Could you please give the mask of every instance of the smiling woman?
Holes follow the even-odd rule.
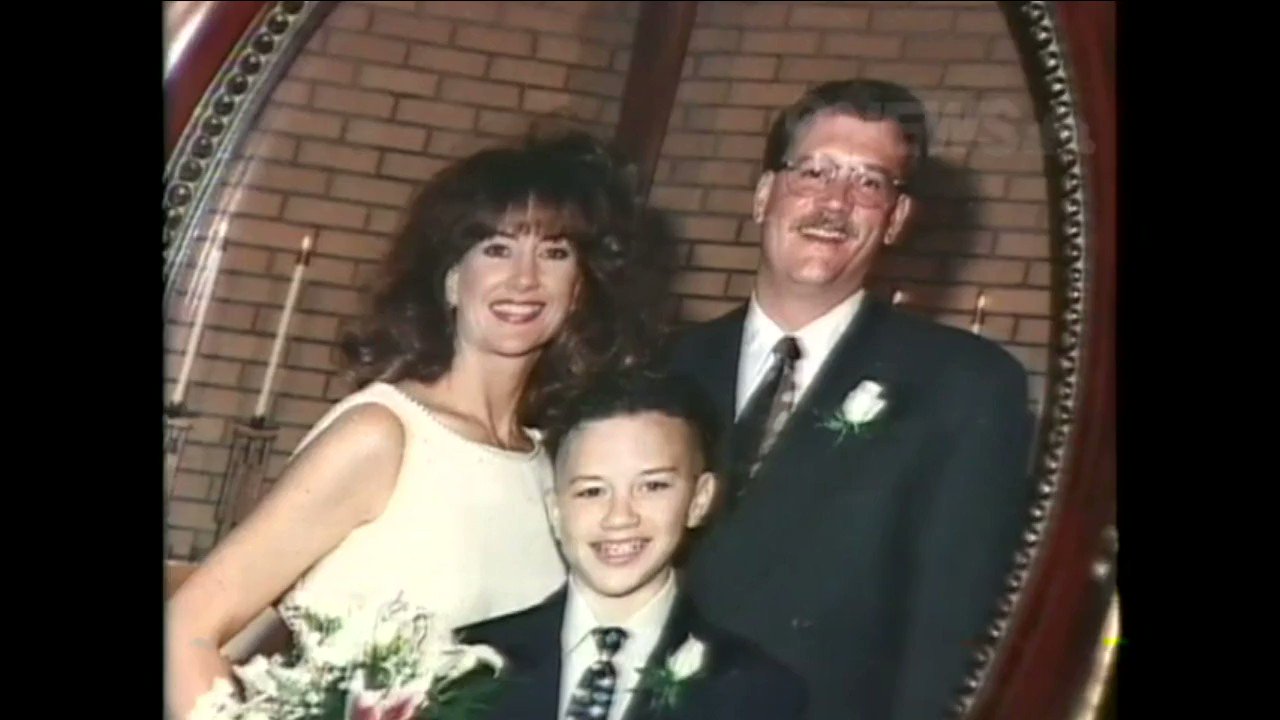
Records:
[[[548,342],[578,301],[580,287],[575,246],[565,235],[554,217],[543,223],[535,215],[549,213],[533,206],[532,198],[526,211],[514,209],[488,234],[492,236],[470,250],[445,278],[446,302],[456,309],[460,350],[489,352],[508,357],[518,357]]]
[[[288,605],[303,596],[313,612],[340,613],[354,600],[403,601],[428,609],[452,627],[533,605],[559,586],[565,575],[541,502],[551,487],[551,465],[536,427],[553,417],[564,392],[642,359],[654,342],[640,314],[647,285],[636,287],[636,214],[627,174],[604,147],[584,135],[572,134],[477,153],[439,172],[421,191],[382,266],[366,321],[343,345],[358,390],[337,403],[309,430],[272,492],[220,543],[174,594],[169,603],[170,702],[182,714],[230,668],[218,650],[273,604]]]
[[[522,417],[529,424],[541,419],[565,384],[595,368],[632,363],[645,348],[649,319],[633,310],[642,296],[660,289],[635,283],[642,276],[635,233],[638,217],[622,167],[588,136],[576,133],[522,150],[498,149],[484,151],[434,176],[409,210],[409,221],[395,240],[373,291],[372,309],[363,327],[343,344],[359,385],[372,381],[397,382],[409,377],[428,384],[443,376],[454,361],[487,350],[501,356],[527,357],[535,350],[541,352],[524,369],[533,382]]]

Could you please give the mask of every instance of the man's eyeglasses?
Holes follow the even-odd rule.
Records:
[[[833,160],[822,158],[807,158],[796,161],[790,161],[783,164],[787,189],[796,195],[810,197],[829,192],[838,182],[847,181],[853,186],[855,202],[868,207],[885,207],[892,204],[907,185],[904,181],[898,180],[877,169],[864,166],[843,166]]]

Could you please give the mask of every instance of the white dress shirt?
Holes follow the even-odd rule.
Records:
[[[591,630],[603,626],[621,627],[627,631],[627,638],[612,659],[618,673],[615,693],[607,720],[620,720],[632,696],[642,670],[659,639],[676,600],[676,586],[673,571],[658,594],[626,621],[619,623],[599,622],[583,595],[576,578],[569,577],[565,615],[561,633],[562,656],[559,713],[557,717],[563,719],[568,708],[570,696],[589,666],[600,657]]]
[[[798,404],[861,306],[865,291],[859,290],[848,298],[791,335],[797,340],[802,354],[795,368],[796,395],[794,401]],[[772,353],[777,342],[787,334],[764,312],[753,293],[746,315],[739,360],[735,417],[740,415],[755,389],[763,381],[774,361]]]

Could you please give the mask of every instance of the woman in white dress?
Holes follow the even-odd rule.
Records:
[[[655,287],[643,270],[647,249],[634,238],[638,226],[632,189],[618,163],[586,136],[572,135],[519,148],[483,151],[441,172],[423,190],[389,253],[367,325],[343,345],[361,389],[334,406],[306,436],[270,496],[214,550],[168,602],[168,707],[182,718],[218,677],[231,677],[229,660],[220,649],[255,618],[288,596],[305,593],[308,604],[340,612],[352,599],[377,602],[401,595],[411,603],[431,608],[455,627],[534,605],[562,584],[565,573],[546,521],[542,495],[551,485],[551,466],[534,426],[579,382],[637,359],[654,329],[640,294]]]

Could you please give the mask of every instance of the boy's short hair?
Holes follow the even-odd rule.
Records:
[[[718,443],[709,405],[700,389],[685,378],[652,370],[627,370],[602,378],[585,389],[568,404],[559,423],[547,429],[546,444],[557,463],[566,438],[577,428],[594,421],[652,412],[684,421],[690,429],[695,450],[700,453],[704,465],[709,465]]]

